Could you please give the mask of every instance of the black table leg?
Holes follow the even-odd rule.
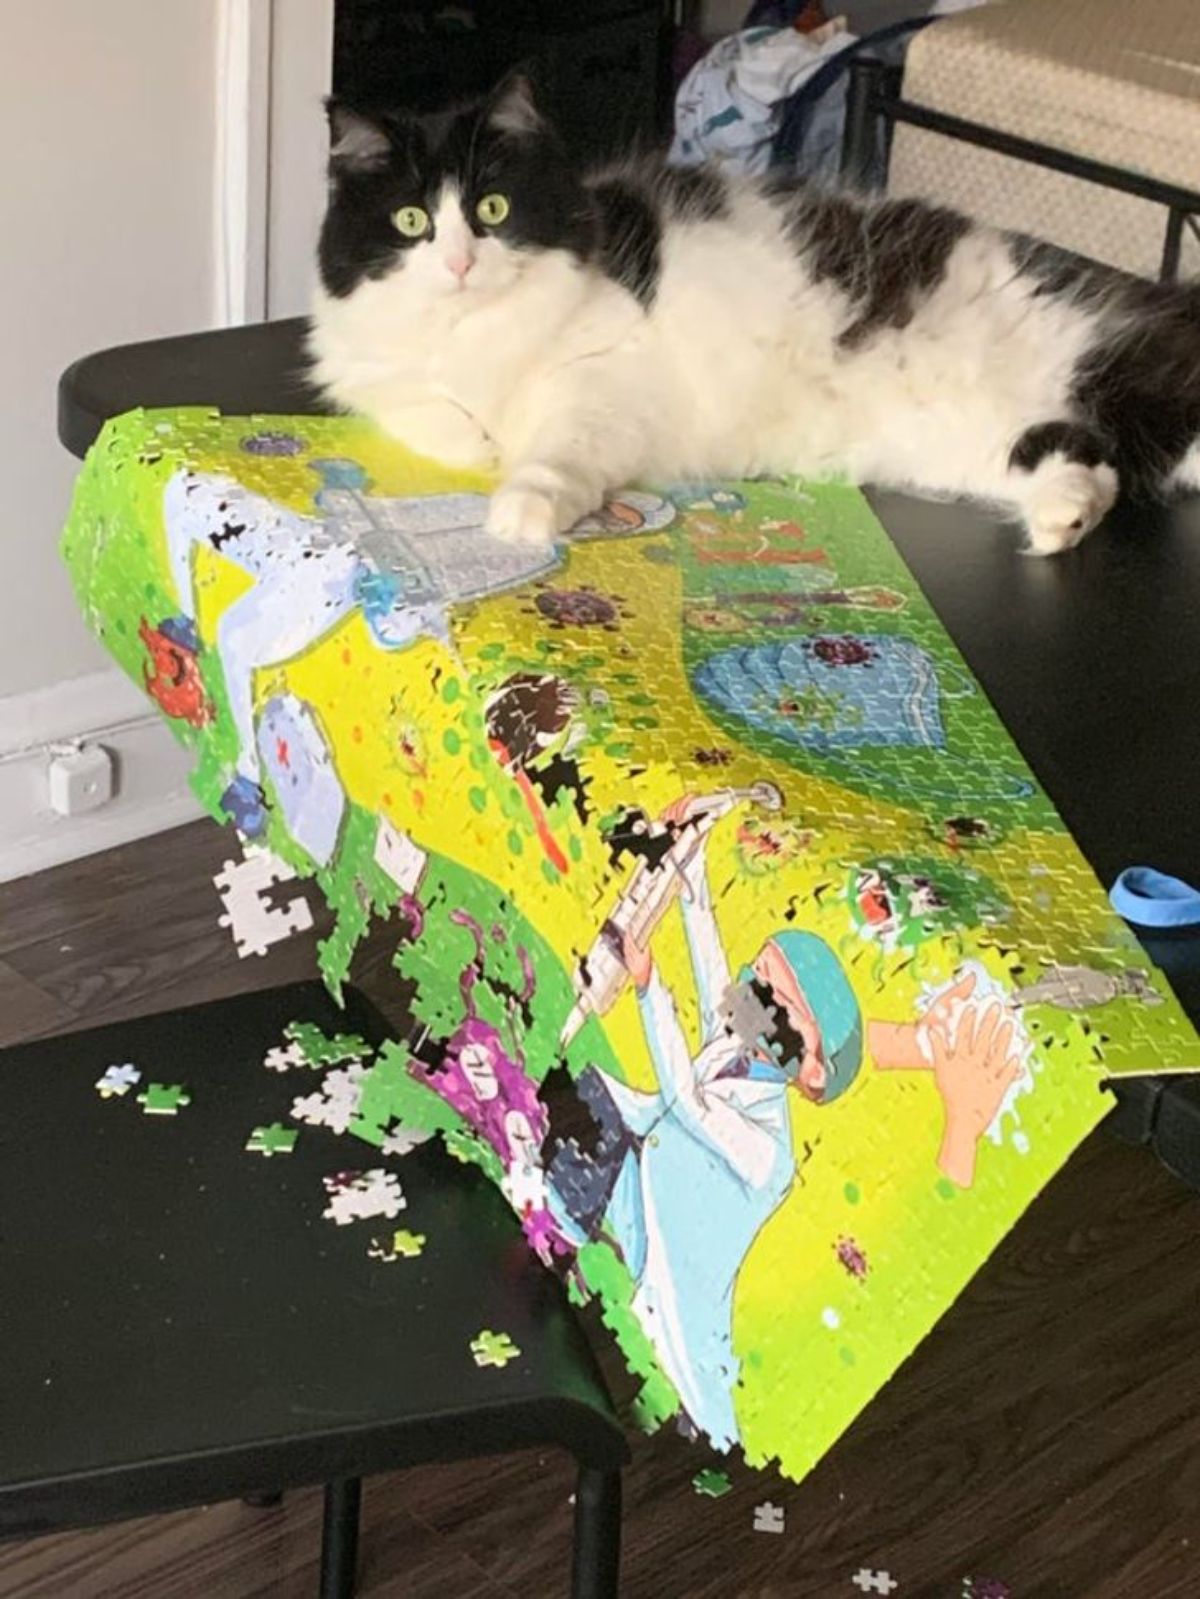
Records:
[[[325,1488],[319,1595],[321,1599],[352,1599],[355,1588],[361,1495],[361,1478],[333,1480]]]
[[[575,1504],[575,1527],[571,1591],[572,1599],[617,1599],[620,1555],[622,1485],[620,1471],[604,1472],[582,1466],[578,1474]]]

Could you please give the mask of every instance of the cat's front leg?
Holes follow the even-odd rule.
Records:
[[[1008,462],[1013,495],[1022,513],[1029,533],[1028,552],[1041,556],[1058,554],[1074,547],[1097,526],[1115,502],[1120,486],[1111,442],[1089,425],[1074,420],[1038,424],[1025,430],[1014,445]]]
[[[644,374],[623,359],[608,356],[574,362],[570,368],[553,373],[526,396],[504,445],[506,475],[491,500],[485,522],[485,531],[509,542],[548,543],[603,504],[607,493],[634,480],[645,467],[649,424],[635,400],[645,385]]]
[[[492,495],[485,520],[485,531],[510,543],[548,543],[570,528],[584,515],[599,508],[605,496],[605,484],[595,474],[547,462],[532,461],[516,469]]]
[[[379,414],[380,425],[413,452],[452,468],[489,470],[497,466],[498,454],[495,444],[478,421],[455,402],[440,397],[394,407]]]

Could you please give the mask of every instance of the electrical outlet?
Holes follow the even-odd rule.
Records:
[[[114,768],[111,754],[100,745],[84,743],[76,748],[61,751],[52,756],[48,770],[49,803],[53,811],[62,816],[74,816],[95,810],[112,799],[114,787]]]

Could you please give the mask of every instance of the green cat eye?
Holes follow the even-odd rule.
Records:
[[[392,221],[397,230],[402,236],[412,239],[420,238],[427,232],[430,220],[428,214],[423,208],[416,206],[405,206],[393,213]]]
[[[484,196],[477,204],[476,213],[480,221],[487,226],[497,226],[504,222],[510,212],[510,202],[506,195],[496,192]]]

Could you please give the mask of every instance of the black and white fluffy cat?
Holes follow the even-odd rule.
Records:
[[[632,482],[775,474],[836,475],[1003,503],[1023,516],[1033,552],[1069,549],[1101,520],[1122,486],[1151,493],[1200,486],[1200,290],[1128,282],[913,200],[875,200],[645,163],[580,176],[519,75],[478,106],[434,116],[370,118],[333,103],[330,199],[320,243],[321,280],[310,339],[317,380],[340,405],[366,414],[414,450],[453,465],[499,467],[503,477],[489,504],[488,530],[506,539],[547,541],[600,504],[607,491]]]

